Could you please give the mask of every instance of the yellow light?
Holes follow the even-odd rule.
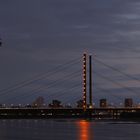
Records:
[[[89,107],[90,109],[94,107],[92,106],[91,104]]]

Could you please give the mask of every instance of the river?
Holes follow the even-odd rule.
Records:
[[[20,120],[16,119],[14,120],[0,120],[0,140],[139,140],[140,138],[140,123],[136,122],[130,122],[124,121],[126,122],[120,121],[98,121],[92,120],[94,121],[80,120],[68,120],[64,119],[36,120],[29,119],[31,120]]]

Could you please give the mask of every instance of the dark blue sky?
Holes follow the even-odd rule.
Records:
[[[96,53],[96,57],[105,63],[110,65],[134,77],[140,78],[140,20],[140,4],[139,0],[23,0],[0,0],[0,36],[3,41],[3,46],[0,50],[0,89],[6,88],[27,79],[31,79],[37,75],[37,74],[44,73],[50,70],[54,70],[56,66],[67,62],[73,59],[80,58],[84,50],[90,53]],[[5,102],[9,103],[14,102],[21,102],[25,103],[30,102],[39,95],[42,95],[47,101],[55,98],[59,98],[66,102],[74,102],[73,96],[77,97],[77,98],[81,96],[81,85],[72,91],[70,91],[72,85],[82,82],[80,76],[74,77],[48,90],[43,90],[34,96],[26,96],[26,101],[23,97],[23,95],[27,94],[36,87],[40,86],[44,87],[51,82],[59,79],[59,77],[64,77],[69,74],[73,73],[81,69],[81,62],[80,64],[75,65],[67,70],[57,73],[51,77],[49,77],[44,80],[14,91],[4,94],[0,98],[0,102]],[[117,85],[111,83],[95,75],[94,78],[95,85],[108,90],[108,92],[98,91],[95,86],[94,94],[96,100],[100,98],[107,98],[112,102],[122,102],[124,97],[132,97],[139,103],[139,88],[140,82],[131,79],[95,63],[94,66],[95,70],[128,87],[137,93],[133,93],[128,91]],[[56,90],[66,92],[66,86],[68,96],[65,95],[60,97],[47,96],[45,95],[54,93],[56,96]],[[69,92],[73,92],[72,96]]]

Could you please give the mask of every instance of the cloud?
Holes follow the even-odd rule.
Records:
[[[0,7],[0,15],[1,19],[0,28],[0,35],[3,41],[3,48],[0,49],[0,62],[1,66],[0,73],[0,89],[9,85],[13,85],[17,82],[27,79],[39,73],[46,72],[50,69],[55,68],[58,64],[62,64],[72,59],[76,58],[81,59],[82,53],[86,50],[91,53],[96,53],[98,57],[102,59],[106,63],[111,65],[133,76],[138,75],[140,70],[139,61],[140,44],[139,40],[140,32],[139,33],[140,25],[140,19],[139,0],[105,0],[107,1],[99,0],[90,1],[72,0],[68,1],[64,0],[45,0],[37,1],[39,0],[21,1],[15,0],[11,2],[2,0]],[[103,67],[96,64],[97,70],[106,74],[115,79],[121,79],[119,75],[110,70],[105,70]],[[124,77],[122,81],[126,81],[126,85],[135,87],[133,82]],[[77,70],[81,68],[81,64],[79,64],[73,68]],[[105,81],[98,79],[98,82],[106,85]],[[69,68],[65,73],[70,73],[73,69]],[[71,81],[65,85],[66,87],[74,81]],[[56,78],[60,77],[57,75],[52,81]],[[60,75],[63,77],[63,71]],[[113,93],[116,89],[114,86],[114,91],[112,90]]]

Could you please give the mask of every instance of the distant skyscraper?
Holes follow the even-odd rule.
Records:
[[[133,105],[133,99],[131,98],[126,98],[124,102],[124,106],[127,107],[132,107]]]
[[[52,100],[52,103],[49,104],[49,107],[55,108],[64,107],[61,105],[61,101],[57,100]]]
[[[107,107],[107,100],[105,99],[100,99],[100,107]]]

